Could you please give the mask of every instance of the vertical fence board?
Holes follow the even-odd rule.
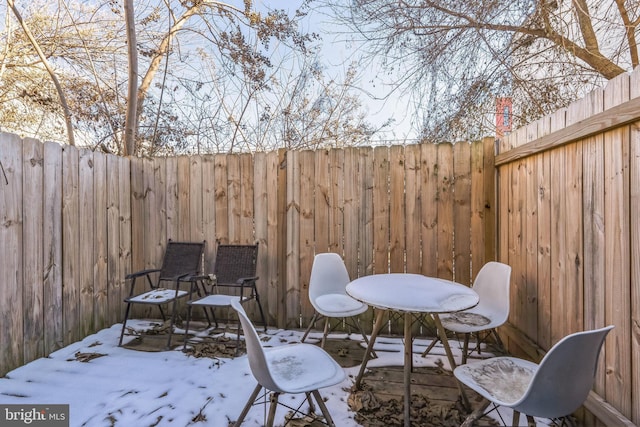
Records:
[[[120,271],[120,208],[119,204],[120,200],[118,183],[120,178],[118,157],[114,156],[107,156],[107,163],[107,261],[108,268],[107,273],[107,297],[109,310],[108,311],[110,323],[115,323],[123,320],[119,315],[123,302],[122,302],[120,286],[122,277],[124,272]]]
[[[72,147],[64,147],[63,152],[63,182],[62,235],[64,252],[63,263],[63,306],[64,318],[63,323],[65,344],[73,343],[80,338],[79,323],[79,286],[78,267],[79,263],[80,239],[77,223],[79,210],[78,201],[78,151]]]
[[[190,229],[188,241],[200,242],[205,240],[203,224],[203,200],[202,175],[203,171],[202,164],[202,158],[199,156],[189,156],[190,173],[189,184],[189,217]]]
[[[94,173],[93,166],[93,151],[84,148],[79,154],[79,210],[78,225],[83,247],[79,255],[80,261],[78,267],[79,288],[80,292],[79,299],[80,337],[86,336],[95,330],[94,301],[94,248],[96,224],[94,220],[96,216],[94,196],[95,192],[93,178]]]
[[[490,259],[490,254],[485,253],[486,238],[484,229],[488,214],[492,206],[490,201],[486,199],[485,192],[485,183],[488,176],[492,176],[493,170],[486,170],[484,166],[484,157],[485,143],[476,143],[471,144],[470,175],[471,179],[470,198],[470,245],[471,265],[471,276],[472,282],[479,270]]]
[[[267,319],[274,319],[277,326],[280,327],[284,322],[278,317],[281,297],[280,286],[280,277],[281,271],[279,268],[282,257],[279,256],[280,250],[279,243],[282,236],[279,232],[280,194],[279,178],[280,156],[280,152],[271,152],[266,155],[266,187],[269,194],[267,209],[267,239],[269,243],[266,249],[266,255],[268,262],[267,268],[269,273],[268,280],[265,280],[268,292],[266,300],[267,302],[266,312]]]
[[[537,260],[538,306],[536,316],[538,320],[537,336],[538,342],[543,348],[550,348],[551,344],[551,233],[551,192],[550,187],[551,165],[549,153],[543,153],[537,156],[537,173],[536,177],[537,197],[537,239],[538,249]]]
[[[22,293],[24,284],[22,272],[24,268],[22,254],[23,215],[22,194],[23,173],[22,154],[22,141],[15,135],[0,133],[0,241],[4,247],[10,250],[4,250],[0,260],[0,270],[3,274],[2,295],[0,299],[0,357],[3,371],[7,371],[22,365],[24,361],[24,338],[23,334],[24,320]]]
[[[344,149],[332,149],[330,152],[329,169],[330,179],[330,194],[329,227],[329,251],[343,255],[344,251],[343,240],[344,231],[343,224],[343,213],[342,209],[344,204]]]
[[[44,169],[43,144],[37,140],[27,138],[22,141],[22,163],[23,219],[23,238],[22,257],[24,267],[22,271],[24,287],[23,297],[24,313],[24,361],[29,361],[45,355],[43,338],[45,332],[43,294],[43,219],[43,194],[44,186],[43,179]],[[3,254],[10,248],[5,245],[4,240],[1,240],[4,248]]]
[[[240,236],[242,243],[255,243],[254,228],[254,203],[254,183],[253,179],[254,175],[253,169],[254,165],[254,160],[251,154],[245,153],[240,156],[241,198]]]
[[[374,150],[374,167],[373,208],[374,214],[373,218],[374,240],[374,274],[389,273],[389,231],[390,227],[389,192],[389,177],[390,167],[388,147],[376,147]]]
[[[179,241],[189,241],[191,238],[191,226],[190,221],[191,215],[190,210],[191,206],[190,193],[190,178],[191,174],[190,165],[190,160],[188,156],[178,156],[177,171],[177,188],[178,202],[177,206],[178,210],[178,231],[177,235]]]
[[[166,230],[166,238],[167,240],[171,239],[176,241],[180,240],[179,235],[180,224],[179,211],[178,180],[178,157],[170,157],[165,159],[164,158],[165,174],[165,208]]]
[[[215,182],[214,167],[215,165],[214,156],[207,155],[202,157],[202,215],[204,240],[206,240],[203,269],[205,273],[212,272],[214,268],[214,258],[216,238],[215,223],[216,223],[215,212]],[[257,212],[262,204],[262,200],[256,199],[256,235],[265,219],[259,217]],[[265,275],[263,273],[260,277],[264,279]],[[259,249],[264,251],[264,246]],[[259,181],[255,179],[256,184]],[[257,267],[260,268],[260,262]]]
[[[421,246],[422,252],[422,268],[421,273],[430,276],[436,276],[438,267],[438,200],[439,196],[438,189],[438,170],[439,170],[437,150],[439,146],[432,144],[422,144],[420,147],[420,160],[421,164],[420,168],[421,212],[421,228],[420,237],[422,242]]]
[[[360,258],[359,275],[361,276],[373,274],[373,249],[374,245],[373,238],[373,217],[374,213],[373,208],[373,150],[369,147],[363,147],[358,151],[359,155],[360,187],[360,204],[361,208],[360,219]]]
[[[108,240],[107,227],[107,170],[106,161],[107,155],[96,152],[93,155],[93,191],[94,217],[93,273],[93,284],[94,324],[97,330],[109,326],[108,303],[107,272],[108,265],[107,254],[107,244]],[[130,185],[131,190],[128,195],[130,204],[139,201],[133,195],[134,180],[132,175]],[[139,246],[135,246],[142,252],[143,238],[134,234],[130,237]],[[139,222],[138,227],[141,231],[142,227]],[[140,230],[133,229],[133,233]],[[141,208],[139,213],[144,214]]]
[[[299,208],[300,224],[299,228],[300,274],[298,279],[300,290],[300,306],[301,320],[298,326],[307,325],[314,311],[309,299],[309,285],[310,273],[314,256],[314,217],[315,213],[314,206],[315,199],[314,190],[315,185],[314,180],[315,174],[314,161],[315,155],[311,150],[300,151],[299,157],[300,171],[300,204]]]
[[[604,178],[605,192],[605,274],[607,286],[605,294],[607,323],[617,325],[611,332],[605,344],[605,354],[607,366],[606,399],[626,416],[631,416],[631,385],[627,379],[631,378],[630,317],[630,269],[626,267],[630,256],[629,240],[629,204],[628,200],[629,190],[629,130],[627,126],[604,133],[605,153],[605,174]],[[609,82],[604,94],[605,109],[626,101],[629,96],[629,77],[624,74]]]
[[[62,297],[62,260],[63,256],[62,249],[62,148],[58,143],[46,142],[44,146],[44,221],[43,229],[44,277],[43,287],[44,291],[43,299],[44,305],[44,323],[46,327],[44,335],[44,353],[48,354],[61,348],[64,344]],[[1,156],[4,151],[0,149]]]
[[[272,321],[269,316],[269,303],[268,299],[269,295],[268,278],[270,277],[269,270],[268,254],[270,245],[268,224],[269,206],[269,193],[274,191],[274,187],[270,188],[267,179],[267,157],[265,153],[259,152],[254,155],[253,181],[254,183],[254,204],[255,228],[255,240],[259,245],[257,265],[257,275],[259,278],[256,284],[259,295],[261,295],[261,302],[267,322],[272,325]]]
[[[136,272],[144,269],[145,265],[144,250],[144,240],[145,220],[144,201],[146,194],[144,186],[144,168],[142,159],[136,158],[130,158],[130,175],[131,179],[130,188],[131,196],[130,196],[132,232],[132,271],[126,273]],[[106,174],[106,159],[104,159],[104,170],[101,175]],[[170,213],[166,212],[168,218]],[[103,205],[106,206],[106,199]],[[106,189],[103,190],[106,195]]]
[[[125,275],[132,271],[132,239],[131,218],[132,214],[131,207],[131,163],[128,158],[123,158],[118,158],[120,179],[118,183],[119,189],[118,193],[119,199],[119,266],[118,289],[120,304],[120,309],[116,311],[116,318],[119,322],[124,316],[125,305],[122,301],[128,296],[125,279]]]
[[[214,158],[215,160],[214,176],[215,188],[215,207],[216,229],[216,240],[218,240],[222,243],[229,243],[229,224],[228,209],[227,168],[227,157],[218,153]]]
[[[454,279],[458,282],[469,286],[471,283],[471,236],[471,147],[469,143],[463,142],[458,142],[453,147],[454,159],[453,157],[454,177],[453,187],[454,219]]]
[[[240,182],[241,178],[240,173],[240,159],[238,154],[230,154],[227,159],[227,189],[229,242],[232,243],[240,243],[240,229],[241,193]]]
[[[329,251],[329,215],[330,207],[329,160],[329,150],[317,150],[314,157],[315,161],[314,170],[315,175],[314,180],[315,184],[314,203],[314,219],[315,241],[315,253],[324,253]]]
[[[525,211],[523,233],[524,231],[524,238],[523,242],[526,253],[526,259],[525,263],[526,269],[526,284],[525,303],[527,316],[524,325],[524,332],[532,339],[537,340],[538,322],[538,288],[539,284],[538,279],[537,263],[538,257],[538,218],[537,220],[538,211],[537,200],[538,194],[536,186],[538,169],[536,158],[530,158],[525,160],[525,179],[526,185],[524,193],[525,201]]]
[[[343,186],[344,201],[342,206],[343,222],[343,237],[344,249],[343,256],[346,267],[350,277],[358,277],[358,233],[359,229],[358,224],[360,222],[359,211],[359,200],[357,192],[359,188],[358,182],[359,176],[357,158],[357,154],[354,148],[344,148],[344,167]]]
[[[497,209],[496,191],[497,179],[497,174],[495,168],[495,139],[486,137],[483,141],[483,183],[483,191],[481,191],[484,209],[483,222],[484,249],[483,258],[481,265],[488,261],[497,259],[497,225],[496,221]],[[476,272],[480,269],[475,269]]]
[[[286,239],[286,299],[287,327],[295,327],[300,310],[301,293],[299,280],[300,276],[299,260],[300,258],[300,217],[299,213],[300,201],[300,173],[299,152],[289,152],[287,162],[287,190],[286,213],[287,241]]]
[[[437,251],[438,255],[438,269],[437,276],[444,279],[450,280],[454,279],[453,265],[454,247],[454,226],[453,222],[454,212],[454,197],[453,193],[454,183],[453,148],[451,144],[439,144],[438,149],[438,247]]]
[[[405,170],[404,165],[405,161],[404,152],[404,147],[396,145],[391,147],[389,153],[390,172],[389,187],[390,221],[389,220],[390,237],[389,260],[391,273],[405,273],[406,228],[406,223],[405,214],[406,210],[404,189],[405,177]]]
[[[406,225],[405,229],[406,235],[406,271],[410,273],[415,273],[419,274],[421,270],[422,249],[420,239],[416,236],[420,236],[421,220],[421,184],[419,171],[420,163],[420,146],[416,145],[409,145],[404,148],[405,160],[404,164],[405,182],[405,195],[406,215],[404,221]]]
[[[630,275],[631,291],[631,336],[633,337],[631,345],[631,356],[632,374],[631,387],[633,395],[632,400],[633,405],[631,419],[636,425],[640,424],[640,302],[640,122],[635,122],[630,127],[630,163],[629,167],[630,183],[630,203],[629,216],[631,220],[630,227],[630,251],[631,257],[630,261],[631,267]],[[631,98],[640,98],[640,69],[636,69],[631,76],[630,86],[631,90]]]

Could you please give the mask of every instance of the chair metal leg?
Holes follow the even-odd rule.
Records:
[[[130,309],[131,303],[127,303],[127,306],[125,312],[125,317],[124,317],[122,329],[119,341],[118,346],[121,346],[122,344],[123,338],[126,328],[126,322],[127,322],[130,311]]]
[[[262,385],[258,384],[250,396],[241,413],[234,425],[234,427],[238,427],[241,425],[253,404],[254,404],[255,400],[262,389]]]
[[[314,416],[315,414],[315,406],[313,402],[313,400],[311,396],[311,392],[306,392],[305,395],[306,395],[306,399],[308,403],[309,407],[308,415],[310,416]]]
[[[267,324],[263,310],[257,289],[254,284],[253,290],[255,297],[256,302],[257,302],[262,322],[263,322],[264,327],[264,331],[266,334],[267,330]]]
[[[327,424],[328,425],[332,427],[336,427],[333,420],[318,390],[314,390],[312,393],[324,417]]]

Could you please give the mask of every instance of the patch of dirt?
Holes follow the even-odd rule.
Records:
[[[98,353],[87,353],[77,352],[74,354],[75,358],[73,359],[67,359],[67,361],[78,361],[86,363],[96,358],[106,356],[106,354]]]
[[[206,341],[195,343],[190,343],[188,348],[185,351],[185,353],[199,358],[203,357],[214,358],[230,358],[239,356],[246,353],[246,347],[243,340],[240,341],[239,347],[236,339],[225,336],[219,336],[215,337],[207,338]]]

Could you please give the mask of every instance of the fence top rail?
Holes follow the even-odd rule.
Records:
[[[627,125],[640,119],[640,98],[635,98],[567,126],[562,129],[539,138],[534,141],[521,145],[506,152],[497,154],[495,160],[496,167],[506,164],[580,140],[619,127]]]

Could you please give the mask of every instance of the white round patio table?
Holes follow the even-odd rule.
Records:
[[[364,276],[354,280],[347,285],[346,292],[352,297],[377,309],[376,318],[372,333],[355,385],[358,390],[376,338],[383,323],[383,316],[386,311],[404,312],[404,426],[410,426],[410,379],[412,368],[412,314],[430,314],[433,318],[452,370],[456,365],[444,329],[438,315],[442,313],[461,311],[475,306],[479,300],[477,293],[470,288],[461,284],[446,280],[417,274],[403,273],[391,273]],[[460,382],[458,386],[465,405],[469,407],[468,400]]]

